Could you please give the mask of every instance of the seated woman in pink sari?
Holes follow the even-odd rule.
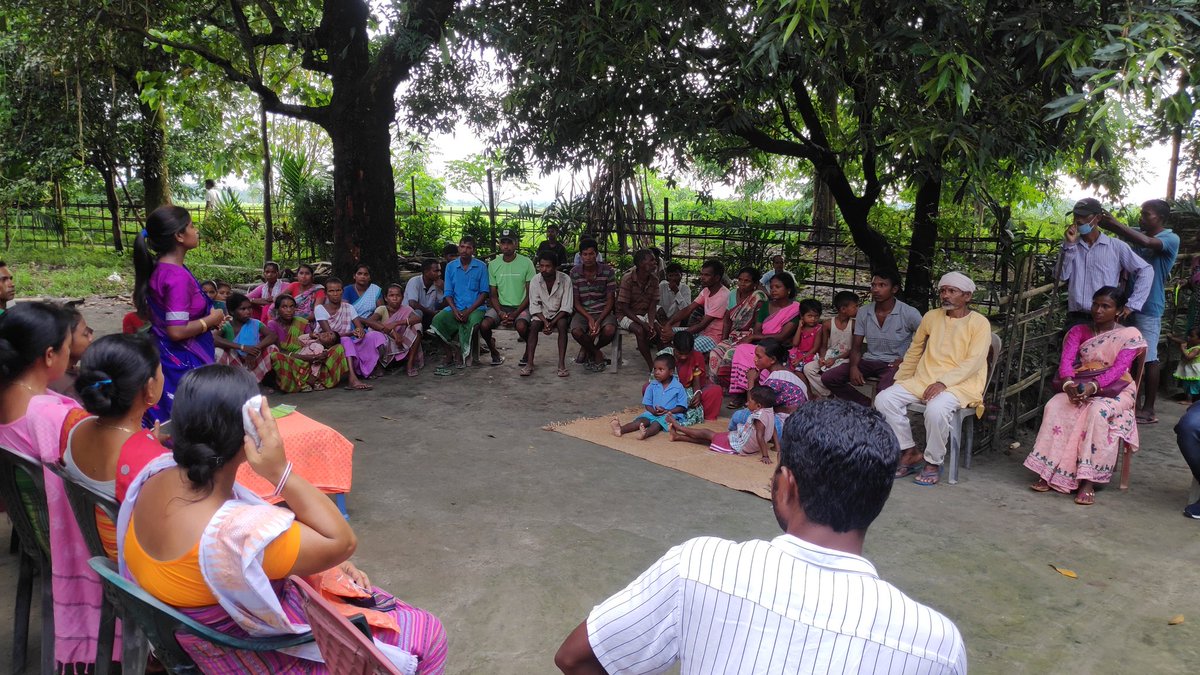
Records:
[[[65,425],[86,417],[86,413],[74,400],[48,390],[47,385],[65,373],[70,357],[69,315],[57,306],[39,302],[19,303],[0,315],[0,446],[44,463],[57,463],[61,455],[60,439]],[[56,673],[91,672],[95,661],[102,592],[99,578],[87,563],[90,556],[60,479],[47,470],[44,474],[49,519],[55,634],[53,654]],[[113,653],[121,654],[119,637]]]
[[[766,306],[769,300],[764,290],[760,288],[758,271],[752,267],[744,267],[736,274],[734,286],[730,293],[729,306],[723,321],[722,339],[709,354],[709,371],[716,383],[728,386],[734,350],[752,330],[756,322],[766,317]]]
[[[418,369],[424,366],[421,344],[421,316],[408,304],[404,302],[404,288],[397,284],[391,284],[386,291],[385,304],[376,308],[371,316],[363,320],[367,326],[387,336],[387,340],[381,360],[381,365],[385,367],[394,362],[398,363],[407,359],[407,375],[412,378],[418,374]]]
[[[259,392],[253,378],[243,369],[214,365],[189,372],[180,382],[172,423],[174,447],[171,455],[156,458],[140,473],[130,487],[118,516],[119,571],[152,595],[211,628],[236,637],[267,637],[308,632],[301,592],[285,580],[291,575],[310,577],[312,586],[332,593],[345,614],[365,613],[377,646],[402,673],[443,673],[447,649],[445,632],[436,616],[407,604],[371,584],[366,574],[348,561],[358,544],[354,533],[331,500],[293,471],[266,400],[249,414],[259,441],[244,434],[242,407]],[[277,652],[250,652],[220,648],[202,640],[180,634],[179,641],[204,673],[329,673],[315,642]],[[243,463],[275,486],[289,508],[270,505],[236,482],[236,473]]]
[[[748,389],[746,372],[754,367],[755,355],[755,345],[764,340],[770,338],[789,345],[800,320],[799,305],[794,299],[797,293],[797,288],[791,274],[784,271],[772,277],[769,283],[769,301],[765,318],[756,322],[753,331],[744,337],[733,353],[729,381],[729,392],[737,397],[728,407],[732,409],[741,408],[745,402],[745,393]]]
[[[1126,302],[1114,287],[1103,287],[1094,294],[1092,308],[1093,323],[1074,326],[1065,336],[1058,373],[1062,390],[1046,404],[1036,442],[1024,465],[1040,477],[1030,488],[1038,492],[1058,491],[1064,493],[1077,492],[1075,503],[1087,506],[1095,502],[1095,484],[1106,484],[1111,478],[1117,459],[1119,441],[1124,440],[1135,452],[1140,444],[1134,414],[1137,392],[1130,373],[1131,366],[1146,343],[1137,328],[1120,326],[1116,319]]]
[[[302,264],[297,267],[295,276],[296,280],[286,288],[285,293],[291,295],[296,304],[296,316],[312,322],[315,306],[325,303],[325,290],[323,285],[314,283],[314,271],[312,265]]]

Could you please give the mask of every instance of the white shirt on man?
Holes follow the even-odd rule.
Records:
[[[967,658],[962,638],[954,624],[941,614],[914,601],[878,576],[873,565],[862,557],[817,546],[786,533],[769,542],[757,540],[741,543],[710,537],[696,538],[675,547],[623,590],[594,608],[587,619],[588,643],[608,673],[659,673],[679,660],[682,673],[967,673]]]
[[[415,299],[419,305],[436,310],[441,305],[443,297],[442,291],[438,288],[436,280],[426,286],[422,275],[416,275],[408,280],[406,284],[403,299],[404,305]],[[423,315],[422,310],[414,309],[419,315]]]
[[[534,276],[529,285],[529,302],[528,311],[531,318],[539,314],[549,321],[556,313],[560,312],[572,313],[574,305],[574,299],[573,284],[569,275],[557,271],[553,289],[548,289],[545,279],[540,273]]]
[[[677,291],[671,291],[669,281],[664,279],[660,283],[660,295],[659,304],[664,311],[668,319],[672,317],[681,310],[691,304],[692,300],[692,292],[690,287],[685,283],[681,281]]]

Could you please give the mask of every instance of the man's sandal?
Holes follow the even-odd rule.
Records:
[[[926,464],[919,474],[914,477],[914,483],[921,486],[935,486],[940,480],[940,466]]]

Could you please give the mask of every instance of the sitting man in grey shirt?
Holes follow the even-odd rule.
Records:
[[[905,355],[922,320],[921,312],[899,300],[896,296],[900,289],[899,273],[892,271],[877,271],[871,279],[871,291],[873,302],[860,309],[856,322],[848,361],[821,374],[821,381],[834,397],[870,406],[872,400],[853,387],[863,385],[866,377],[879,377],[878,391],[883,391],[892,386],[895,374]],[[867,346],[865,355],[862,350],[864,340]]]

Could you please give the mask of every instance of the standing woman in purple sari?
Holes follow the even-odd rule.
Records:
[[[157,208],[147,219],[146,227],[135,240],[134,251],[135,280],[134,301],[139,313],[150,317],[151,331],[158,343],[164,379],[163,395],[157,405],[147,410],[145,423],[166,422],[170,418],[176,386],[182,376],[188,371],[214,362],[214,342],[211,331],[220,327],[226,318],[224,311],[215,308],[197,280],[183,263],[188,251],[198,246],[199,235],[187,209],[168,205]]]

